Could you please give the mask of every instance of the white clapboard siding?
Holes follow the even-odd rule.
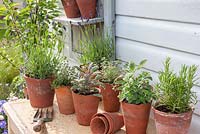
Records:
[[[183,23],[170,22],[147,19],[146,19],[131,17],[121,16],[117,16],[116,19],[116,36],[139,41],[148,43],[159,46],[178,50],[196,54],[200,55],[200,25],[187,24]]]
[[[196,23],[200,23],[200,14],[199,16],[200,10],[200,0],[116,0],[116,14],[121,15],[126,15],[130,16],[143,17],[150,18],[167,20],[174,21],[189,22]]]

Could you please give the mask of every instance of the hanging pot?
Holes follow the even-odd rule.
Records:
[[[72,93],[70,89],[72,87],[68,86],[62,86],[64,87],[60,87],[56,89],[55,90],[57,100],[60,113],[67,115],[69,114],[73,114],[75,112],[74,107],[72,95]]]
[[[132,134],[133,132],[137,134],[146,134],[146,130],[148,125],[150,111],[151,105],[150,103],[137,105],[133,104],[129,104],[124,102],[122,102],[122,107],[124,118],[125,125],[126,131],[127,134]]]
[[[27,90],[30,101],[32,107],[37,108],[43,108],[53,106],[54,94],[55,93],[54,90],[51,89],[51,84],[53,80],[52,78],[46,79],[36,79],[25,76],[24,77],[26,81],[27,89]]]
[[[81,16],[80,13],[78,6],[76,2],[76,0],[61,0],[65,11],[67,17],[70,18],[77,18]]]
[[[80,95],[73,92],[72,93],[72,94],[74,102],[75,111],[77,120],[80,125],[89,126],[93,115],[97,113],[99,103],[100,99],[101,98],[91,95]]]
[[[188,133],[192,118],[193,111],[192,110],[185,113],[179,114],[172,114],[163,112],[158,110],[153,107],[152,107],[154,115],[156,127],[156,130],[158,134],[186,134]]]
[[[120,108],[120,104],[118,96],[119,95],[119,91],[114,89],[113,90],[113,85],[108,83],[104,83],[105,87],[106,88],[100,87],[103,100],[104,111],[105,110],[107,112],[118,112]]]
[[[77,3],[81,13],[82,18],[87,19],[95,18],[96,16],[96,8],[97,0],[76,0]]]

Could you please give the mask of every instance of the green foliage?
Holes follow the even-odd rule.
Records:
[[[4,83],[0,83],[0,100],[7,100],[7,97],[8,99],[11,92],[10,87],[9,85]]]
[[[12,42],[6,41],[2,41],[0,44],[0,83],[11,83],[14,77],[18,75],[19,74],[19,70],[20,66],[22,63],[21,48],[18,46],[14,46]]]
[[[57,37],[62,34],[61,31],[61,26],[58,22],[53,22],[53,18],[57,17],[59,14],[59,12],[57,4],[57,0],[25,0],[26,4],[25,8],[19,9],[15,7],[19,4],[13,2],[10,0],[3,0],[3,6],[0,7],[0,15],[5,16],[0,22],[2,27],[0,29],[6,29],[4,36],[6,38],[13,41],[16,45],[20,45],[22,49],[23,52],[28,56],[33,46],[42,46],[51,48],[51,47],[56,45],[60,47],[62,45],[58,45],[56,44],[60,44],[61,40]],[[48,40],[45,39],[48,37]]]
[[[14,96],[20,98],[24,98],[24,94],[23,91],[26,86],[25,80],[23,76],[20,74],[14,78],[10,86],[11,91],[10,96],[10,97]]]
[[[108,60],[113,60],[114,58],[114,48],[113,39],[107,34],[108,35],[103,35],[101,30],[98,30],[97,26],[95,25],[93,26],[91,25],[82,30],[83,38],[80,43],[81,45],[81,50],[82,54],[80,58],[80,62],[83,64],[87,64],[91,62],[96,63],[94,64],[100,65],[101,62],[103,57]]]
[[[159,72],[159,78],[160,82],[157,84],[156,88],[156,92],[157,100],[156,98],[157,103],[156,108],[163,108],[161,109],[165,111],[163,112],[176,113],[183,113],[188,111],[191,110],[191,104],[195,104],[197,102],[196,98],[196,94],[191,90],[195,83],[197,79],[196,76],[197,66],[194,65],[190,66],[182,65],[182,67],[178,75],[172,70],[170,68],[170,58],[167,58],[164,64],[164,70]]]
[[[121,75],[122,71],[122,70],[119,66],[120,62],[118,61],[113,61],[103,60],[102,65],[101,63],[101,68],[100,72],[101,72],[98,76],[101,82],[113,84],[115,79]]]
[[[90,63],[86,68],[81,68],[76,66],[75,68],[78,69],[79,73],[80,73],[78,78],[73,81],[72,80],[73,85],[72,90],[76,93],[83,95],[97,95],[99,93],[97,89],[96,90],[96,86],[100,85],[99,84],[99,82],[97,78],[98,70],[98,65],[97,67],[94,63]]]
[[[49,49],[41,47],[36,47],[31,50],[33,51],[30,51],[30,54],[28,59],[24,66],[25,66],[25,74],[29,77],[39,79],[44,79],[54,77],[56,70],[57,65],[61,62],[59,61],[63,59],[62,58],[59,53],[55,53],[54,50],[55,49]]]
[[[120,95],[119,94],[120,101],[124,101],[129,103],[130,104],[138,104],[136,105],[149,103],[151,102],[154,95],[152,91],[152,87],[150,84],[150,82],[152,79],[149,72],[141,71],[143,72],[138,73],[142,67],[143,67],[146,62],[146,60],[142,60],[139,65],[134,64],[136,63],[130,62],[126,65],[125,72],[125,74],[121,76],[116,79],[115,84],[116,84],[120,85],[119,90],[121,90]]]
[[[61,60],[63,61],[59,63],[57,69],[58,67],[58,69],[55,76],[56,78],[53,83],[52,85],[55,89],[56,88],[63,86],[72,86],[72,83],[71,83],[76,77],[76,75],[75,68],[70,66],[69,65],[67,61]]]

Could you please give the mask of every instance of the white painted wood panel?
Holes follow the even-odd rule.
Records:
[[[148,61],[146,65],[146,68],[150,69],[156,72],[157,72],[163,68],[163,63],[167,56],[172,58],[172,68],[176,71],[178,72],[182,64],[191,65],[195,64],[200,66],[200,56],[193,55],[185,53],[172,50],[158,47],[149,45],[142,43],[132,41],[124,39],[118,38],[116,40],[116,53],[117,58],[122,60],[125,61],[131,61],[131,60],[137,63],[144,59],[147,59]],[[200,76],[200,68],[198,71],[198,75]],[[199,82],[200,84],[200,79]]]
[[[169,22],[154,20],[145,19],[130,17],[121,16],[117,16],[116,19],[116,36],[125,38],[138,41],[144,42],[163,47],[165,47],[173,49],[192,53],[200,55],[200,25],[196,25],[180,23]]]
[[[185,22],[200,23],[200,15],[199,17],[200,9],[200,0],[116,0],[116,14],[121,15],[126,15],[130,16],[143,17],[159,19],[168,20],[178,21]]]

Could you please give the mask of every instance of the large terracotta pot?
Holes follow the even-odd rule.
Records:
[[[173,114],[167,113],[157,110],[156,109],[152,107],[154,114],[155,121],[156,125],[156,128],[157,134],[187,134],[191,123],[193,111],[192,110],[186,113],[178,114]]]
[[[82,18],[86,19],[90,19],[96,17],[96,6],[97,0],[76,0],[77,3],[81,13]]]
[[[78,6],[76,2],[76,0],[61,0],[65,11],[67,17],[70,18],[77,18],[81,16],[80,13]]]
[[[52,78],[46,79],[36,79],[25,76],[24,75],[25,81],[26,79],[27,90],[30,101],[32,107],[37,108],[44,108],[46,107],[53,106],[54,94],[55,93],[54,90],[51,89],[51,84],[53,80]]]
[[[72,93],[70,89],[72,87],[68,86],[64,86],[60,87],[56,89],[55,90],[57,101],[60,113],[67,115],[69,114],[73,114],[75,112],[74,107],[72,95]]]
[[[104,86],[105,84],[105,88],[101,87],[100,87],[103,100],[104,111],[105,110],[107,112],[118,112],[120,108],[120,104],[118,96],[119,95],[119,91],[117,90],[113,90],[113,85],[111,84],[105,83]]]
[[[146,134],[146,130],[148,125],[149,117],[151,106],[151,104],[150,103],[146,104],[142,104],[138,105],[130,104],[123,102],[122,101],[122,106],[124,118],[125,125],[126,131],[127,134],[132,134],[133,132],[137,134]]]
[[[95,96],[89,95],[80,95],[73,92],[72,93],[72,94],[74,102],[75,111],[77,120],[80,125],[89,126],[93,115],[97,113],[99,103],[100,99],[100,98]]]

